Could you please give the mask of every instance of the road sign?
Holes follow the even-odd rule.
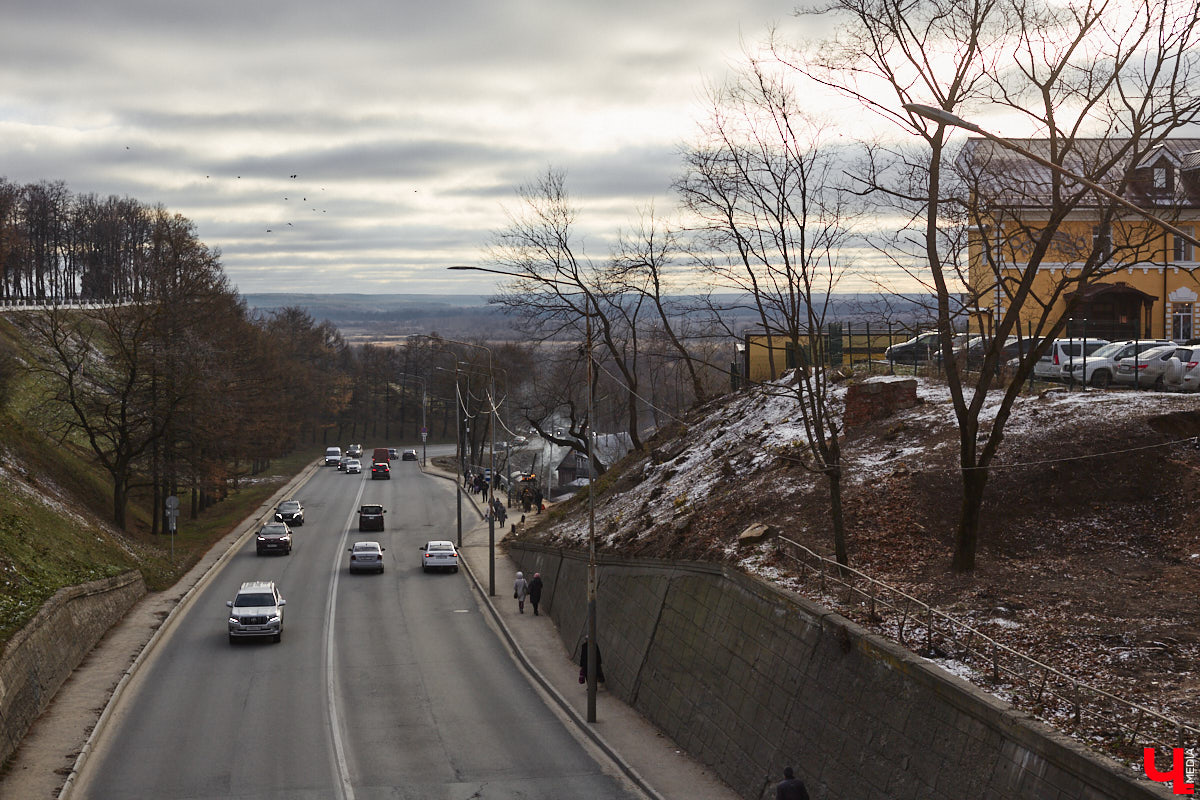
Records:
[[[421,433],[421,439],[423,443],[427,441],[427,432],[423,430]]]
[[[178,509],[179,505],[179,500],[177,496],[172,495],[165,498],[164,504],[167,509],[171,510]]]

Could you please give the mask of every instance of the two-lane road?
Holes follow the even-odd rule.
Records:
[[[306,506],[306,524],[296,529],[293,555],[257,557],[252,540],[204,587],[130,685],[78,777],[74,798],[267,798],[357,800],[384,798],[628,798],[641,796],[579,741],[530,685],[484,617],[464,574],[422,574],[418,546],[432,538],[455,539],[454,489],[448,481],[424,475],[415,462],[394,461],[389,482],[323,468],[294,495]],[[247,580],[276,580],[286,601],[283,642],[227,642],[225,601]],[[348,574],[348,545],[357,539],[378,540],[386,549],[384,574]],[[355,511],[363,501],[387,507],[385,532],[358,532]]]

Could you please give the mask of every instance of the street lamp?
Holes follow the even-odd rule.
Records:
[[[978,125],[940,108],[916,103],[909,103],[902,106],[906,111],[942,125],[962,128],[1023,156],[1080,184],[1161,227],[1166,231],[1191,243],[1196,246],[1200,246],[1200,240],[1147,210],[1104,187],[1009,140],[986,131]]]
[[[422,460],[422,467],[426,466],[426,462],[427,450],[426,446],[427,434],[426,411],[428,392],[428,381],[424,376],[403,372],[398,372],[397,376],[405,376],[418,379],[422,382],[423,392],[421,407]]]
[[[585,435],[588,464],[588,508],[589,518],[588,541],[587,613],[587,721],[594,724],[597,720],[597,635],[596,631],[597,565],[596,561],[594,497],[595,492],[593,447],[592,443],[593,407],[592,311],[593,299],[590,293],[584,291],[587,369],[587,430]],[[564,282],[540,276],[532,276],[475,266],[455,265],[447,269],[485,272],[512,277],[532,279],[548,285],[564,285]]]
[[[487,352],[489,360],[489,371],[491,387],[489,394],[489,403],[491,415],[491,449],[489,458],[491,478],[488,482],[487,512],[489,536],[489,596],[495,597],[495,516],[492,512],[491,505],[494,495],[494,486],[496,475],[494,462],[495,446],[495,410],[494,373],[492,366],[492,352],[490,348],[482,345],[439,337],[424,335],[418,336],[436,342],[451,343],[481,349]]]

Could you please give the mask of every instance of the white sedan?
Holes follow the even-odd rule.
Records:
[[[432,569],[447,569],[453,572],[458,572],[458,554],[452,541],[436,540],[427,543],[420,548],[423,552],[421,561],[422,571],[427,572]]]
[[[357,459],[351,459],[347,461],[345,472],[348,474],[362,474],[362,468],[361,461]]]
[[[376,571],[380,573],[384,572],[384,563],[382,553],[385,549],[376,541],[360,541],[354,543],[352,547],[348,549],[350,553],[349,571],[352,573],[360,571]]]

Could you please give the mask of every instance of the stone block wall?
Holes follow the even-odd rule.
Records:
[[[917,405],[916,383],[914,379],[892,379],[890,380],[873,380],[849,385],[847,389],[843,422],[846,429],[890,416],[898,410]]]
[[[12,754],[29,728],[46,707],[65,680],[104,635],[147,592],[141,573],[129,572],[119,576],[59,590],[42,608],[36,616],[9,641],[0,660],[0,764]]]
[[[875,798],[882,800],[1011,800],[1018,797],[1052,800],[1127,800],[1171,797],[1169,791],[1092,752],[914,654],[798,596],[719,565],[601,557],[597,589],[598,638],[609,690],[632,706],[749,800],[770,798],[784,766],[794,766],[814,799]],[[576,660],[586,625],[587,554],[512,542],[508,552],[526,573],[541,572],[545,582],[544,603]]]

